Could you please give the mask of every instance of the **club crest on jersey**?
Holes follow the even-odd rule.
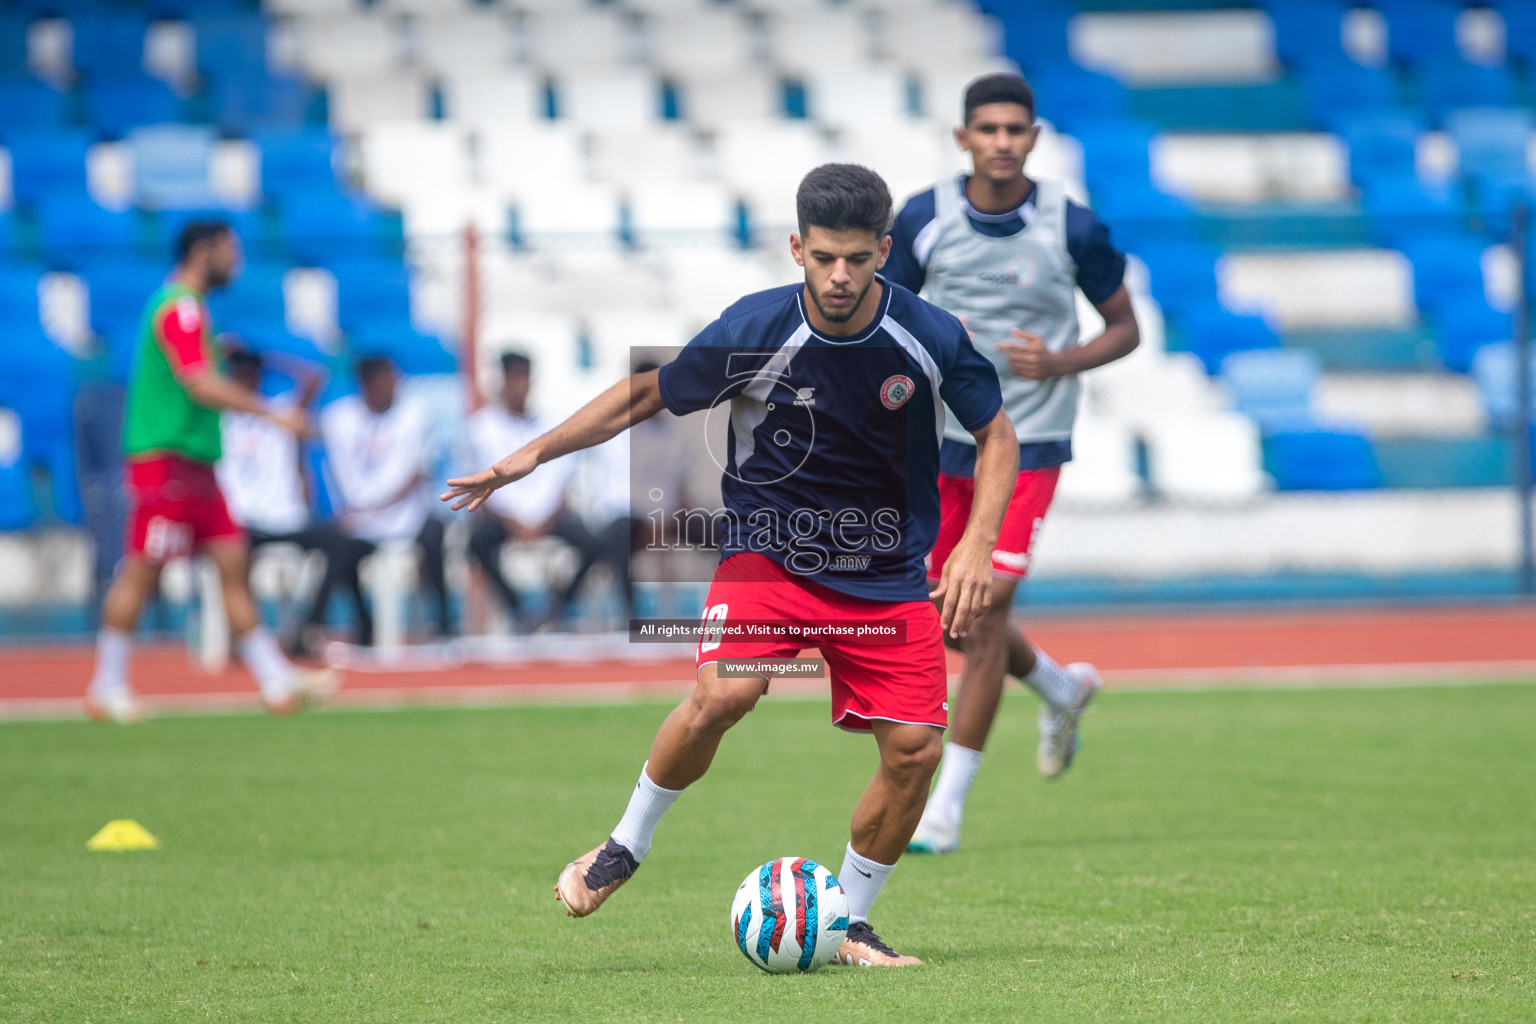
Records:
[[[897,410],[909,400],[914,390],[914,383],[908,376],[897,374],[886,379],[881,388],[880,395],[882,403],[889,410]]]

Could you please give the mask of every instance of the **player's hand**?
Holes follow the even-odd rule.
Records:
[[[977,543],[964,535],[944,564],[938,586],[929,595],[931,600],[940,602],[941,627],[952,639],[966,635],[969,626],[990,606],[992,587],[991,545]]]
[[[1027,379],[1041,381],[1061,376],[1056,355],[1049,350],[1040,336],[1014,327],[1009,333],[1018,341],[1002,342],[996,347],[1005,354],[1010,371],[1017,376]]]
[[[440,500],[450,503],[453,510],[478,510],[495,490],[526,476],[538,467],[537,454],[524,447],[502,459],[488,469],[467,477],[455,478],[448,481],[449,490],[440,496]]]
[[[313,419],[307,410],[301,407],[294,406],[269,413],[269,419],[276,425],[302,440],[311,437],[313,433]]]

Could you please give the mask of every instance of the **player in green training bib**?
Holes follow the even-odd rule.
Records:
[[[224,604],[241,658],[257,680],[264,702],[275,714],[298,710],[309,696],[332,685],[329,674],[299,671],[284,657],[260,619],[247,582],[246,536],[230,515],[215,478],[214,464],[220,457],[220,410],[229,409],[264,416],[298,436],[308,432],[308,415],[301,409],[270,410],[261,396],[221,374],[204,296],[231,281],[242,263],[239,239],[223,222],[201,221],[189,224],[179,237],[175,271],[150,299],[139,332],[127,402],[124,437],[131,508],[125,557],[103,602],[95,672],[85,702],[91,717],[129,723],[142,715],[128,678],[132,632],[167,560],[203,553],[218,570]]]

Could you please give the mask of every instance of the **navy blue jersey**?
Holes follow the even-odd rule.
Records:
[[[816,582],[857,597],[885,601],[922,600],[927,594],[923,561],[936,539],[939,517],[937,474],[945,402],[968,430],[980,430],[998,414],[1002,400],[995,369],[974,348],[958,319],[887,281],[874,322],[856,337],[821,337],[807,322],[800,283],[749,295],[731,306],[660,370],[660,392],[667,409],[678,415],[719,407],[729,418],[725,451],[714,454],[722,469],[723,522],[719,530],[721,557],[754,550]]]

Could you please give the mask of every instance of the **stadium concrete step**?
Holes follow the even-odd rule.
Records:
[[[1201,238],[1225,247],[1258,249],[1271,248],[1289,248],[1368,247],[1374,244],[1364,212],[1359,203],[1349,202],[1279,202],[1248,204],[1219,203],[1201,204],[1198,208],[1197,232]]]
[[[1131,115],[1155,124],[1163,131],[1242,132],[1306,132],[1315,127],[1306,106],[1304,93],[1296,79],[1286,76],[1270,82],[1239,84],[1226,83],[1216,84],[1144,86],[1127,90]]]
[[[1441,366],[1433,336],[1426,326],[1417,325],[1408,327],[1357,328],[1323,329],[1287,332],[1282,339],[1284,346],[1316,351],[1322,359],[1326,370],[1436,370]]]
[[[1489,435],[1475,438],[1412,438],[1378,439],[1372,444],[1384,488],[1507,487],[1513,483],[1515,464],[1513,447],[1507,438]]]

